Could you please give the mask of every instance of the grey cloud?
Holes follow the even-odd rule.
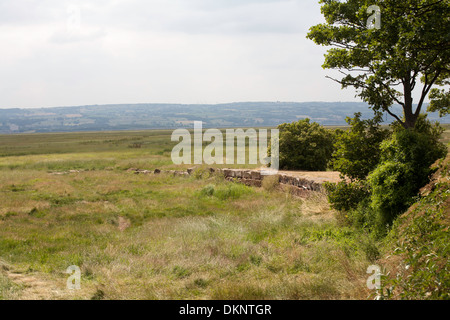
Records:
[[[97,40],[106,36],[107,32],[102,29],[98,29],[100,30],[96,30],[85,32],[72,32],[72,33],[65,31],[58,32],[52,35],[49,40],[54,43],[59,44],[72,43],[76,42],[91,41]]]
[[[274,0],[216,0],[212,1],[198,0],[183,1],[179,0],[163,1],[155,0],[143,3],[139,1],[126,2],[120,3],[109,12],[109,18],[115,21],[119,27],[132,28],[138,31],[177,32],[192,34],[234,34],[257,33],[298,33],[305,32],[309,26],[306,22],[310,19],[309,15],[301,17],[304,9],[310,7],[305,1],[295,0],[278,1]]]
[[[93,1],[81,0],[77,1],[43,0],[30,0],[10,1],[0,0],[0,24],[27,25],[52,23],[61,25],[65,25],[69,16],[67,10],[70,5],[76,6],[80,9],[82,22],[85,27],[104,30],[116,28],[141,32],[177,32],[193,34],[295,33],[305,32],[311,26],[310,19],[320,15],[315,1],[293,0],[152,0],[148,1],[138,0]],[[314,6],[318,15],[301,14],[305,11],[311,13]],[[60,35],[54,37],[60,39]]]
[[[260,99],[279,100],[311,99],[315,90],[319,90],[322,79],[329,85],[329,81],[321,74],[322,48],[309,50],[317,47],[303,36],[310,26],[319,22],[320,9],[316,0],[78,0],[0,0],[0,38],[8,42],[0,52],[0,73],[4,75],[0,85],[3,106],[39,106],[129,102],[138,101],[195,102],[199,99],[210,102]],[[68,9],[72,4],[80,9],[80,24],[77,30],[68,33],[67,27],[69,16]]]

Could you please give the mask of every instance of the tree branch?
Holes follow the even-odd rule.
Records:
[[[428,74],[425,74],[425,83],[422,92],[421,98],[419,102],[418,106],[414,115],[417,116],[419,115],[425,99],[432,87],[436,81],[439,77],[440,76],[440,72],[436,72],[435,76],[433,78],[430,82],[428,86],[427,87],[428,78]]]
[[[390,111],[388,107],[386,108],[384,108],[386,112],[397,120],[400,124],[404,125],[404,123],[397,115]]]

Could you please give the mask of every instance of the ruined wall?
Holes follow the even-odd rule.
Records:
[[[256,186],[260,187],[262,184],[262,182],[266,176],[262,175],[260,171],[252,170],[230,169],[223,169],[222,171],[226,179],[233,179],[238,180],[248,185]],[[280,184],[290,186],[306,191],[314,191],[318,192],[322,190],[322,186],[320,183],[302,178],[297,177],[286,174],[277,174],[274,176],[277,176]]]
[[[213,173],[213,172],[222,173],[225,179],[231,181],[235,181],[243,183],[249,186],[261,187],[263,181],[266,176],[262,175],[260,171],[256,170],[236,169],[227,169],[209,168],[208,170]],[[285,174],[276,174],[277,177],[281,186],[289,187],[291,192],[297,195],[302,196],[309,194],[311,192],[318,192],[322,191],[322,184],[314,181]],[[190,176],[195,170],[195,168],[191,168],[186,171],[173,171],[175,170],[164,171],[157,169],[153,171],[135,169],[131,169],[128,171],[133,171],[137,174],[159,174],[163,173],[172,174],[178,176]]]

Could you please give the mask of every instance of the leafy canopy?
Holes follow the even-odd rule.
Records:
[[[444,85],[450,74],[450,0],[349,0],[345,1],[331,0],[320,0],[322,13],[327,22],[311,27],[307,37],[320,45],[331,46],[326,55],[323,69],[338,69],[344,76],[340,79],[332,79],[342,84],[342,88],[353,87],[357,89],[357,95],[370,105],[373,110],[387,112],[406,128],[413,128],[422,110],[423,104],[432,87],[436,85]],[[379,6],[381,13],[381,28],[368,28],[367,22],[371,14],[367,9],[373,5]],[[446,106],[442,102],[442,92],[433,91],[432,104],[437,110]],[[394,113],[390,108],[396,102],[403,107],[403,117]],[[413,89],[419,89],[420,97],[417,106],[413,105]]]
[[[361,120],[361,113],[356,113],[354,118],[347,117],[346,121],[351,127],[351,129],[341,134],[336,138],[335,147],[330,164],[333,169],[340,172],[343,177],[347,177],[353,180],[364,180],[367,176],[378,164],[380,160],[380,146],[383,140],[387,138],[389,134],[388,130],[380,128],[381,117],[378,116],[373,119]]]
[[[327,129],[315,122],[310,123],[310,119],[305,119],[297,122],[289,123],[285,123],[278,126],[280,133],[279,143],[280,159],[279,167],[283,169],[296,170],[321,171],[326,170],[328,162],[333,151],[333,133]]]

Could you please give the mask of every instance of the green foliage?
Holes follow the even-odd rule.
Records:
[[[245,195],[253,193],[253,190],[249,187],[241,184],[235,183],[226,183],[228,184],[216,186],[211,184],[206,186],[200,190],[200,195],[205,196],[213,196],[223,201],[231,199],[238,199]]]
[[[210,185],[212,184],[205,186],[200,192],[201,195],[206,196],[212,196],[214,193],[215,189],[214,185]]]
[[[412,197],[415,195],[420,187],[414,183],[415,178],[414,173],[407,164],[390,161],[381,164],[369,175],[368,180],[372,191],[371,200],[371,207],[378,214],[377,219],[377,226],[382,229],[383,227],[392,223],[395,217],[404,212],[413,201]]]
[[[358,234],[349,228],[343,228],[330,218],[328,205],[322,196],[304,199],[267,192],[222,180],[215,176],[202,179],[161,174],[134,174],[129,168],[172,170],[169,152],[158,156],[167,146],[170,136],[150,133],[142,149],[128,149],[129,137],[146,133],[100,133],[87,134],[31,135],[13,150],[14,154],[23,152],[24,156],[6,156],[1,159],[0,166],[15,166],[15,170],[1,170],[0,179],[0,256],[6,258],[14,271],[32,272],[32,276],[51,287],[58,283],[65,283],[67,276],[62,273],[70,264],[82,267],[83,290],[77,293],[48,292],[48,298],[63,299],[237,299],[353,299],[366,298],[360,289],[361,279],[367,277],[361,266],[368,265],[367,257],[376,257],[374,245],[362,245]],[[47,174],[46,162],[59,162],[70,170],[72,162],[84,160],[113,161],[114,170],[81,171],[67,174]],[[0,271],[0,299],[26,298],[23,291]],[[128,139],[117,149],[103,149],[101,141],[112,136],[118,141]],[[79,142],[92,140],[99,136],[101,140],[98,144],[86,144],[82,154],[71,153]],[[44,290],[28,290],[26,296],[39,299],[46,295],[47,286],[43,285]],[[131,225],[122,232],[120,217]],[[43,145],[42,156],[32,155],[39,149],[38,144]],[[8,147],[21,141],[17,138]],[[117,279],[113,283],[103,279]],[[58,150],[56,155],[47,150]]]
[[[372,208],[377,211],[378,217],[377,222],[379,226],[390,225],[397,216],[405,211],[413,202],[413,197],[417,195],[418,191],[427,183],[432,172],[431,165],[438,159],[444,157],[447,153],[447,148],[441,143],[438,140],[442,131],[439,126],[433,125],[423,117],[417,123],[417,129],[404,129],[398,126],[390,139],[383,142],[381,146],[381,164],[368,176],[368,182],[371,188],[372,194]]]
[[[370,207],[371,201],[370,196],[358,203],[355,209],[353,209],[346,213],[347,222],[352,225],[358,229],[362,229],[372,233],[372,235],[378,238],[383,234],[378,233],[377,224],[377,216],[374,210]]]
[[[283,124],[278,126],[280,133],[279,145],[280,159],[279,167],[283,169],[298,170],[321,171],[326,170],[328,162],[333,151],[333,136],[332,132],[315,122],[311,123],[309,119],[305,119],[297,122]]]
[[[326,54],[323,69],[339,69],[345,76],[341,79],[335,79],[343,88],[354,87],[360,97],[376,111],[388,111],[406,128],[413,128],[426,97],[433,86],[443,84],[441,80],[448,78],[450,58],[448,47],[450,6],[448,1],[422,0],[386,1],[376,0],[320,0],[322,13],[327,22],[312,27],[307,37],[319,45],[332,46]],[[372,5],[378,5],[381,9],[381,29],[369,29],[367,24],[370,14],[366,10]],[[412,92],[420,80],[424,86],[417,108],[413,107]],[[403,120],[390,109],[394,103],[400,104],[403,108],[405,118]],[[397,90],[399,83],[402,91]]]
[[[353,182],[349,183],[342,181],[338,183],[332,183],[326,182],[324,186],[327,192],[328,199],[332,207],[337,210],[346,212],[357,208],[358,204],[370,195],[367,185],[363,182]]]
[[[448,244],[449,237],[448,228],[448,199],[450,195],[450,184],[448,183],[449,169],[448,164],[442,167],[442,179],[433,192],[420,200],[409,213],[396,221],[387,239],[388,246],[392,248],[393,253],[403,258],[403,268],[399,268],[399,272],[387,283],[401,299],[415,300],[420,299],[443,299],[448,300],[450,296],[450,248]]]
[[[349,125],[351,125],[351,129],[338,135],[336,139],[335,147],[330,164],[333,169],[340,172],[344,176],[346,176],[352,180],[362,180],[366,178],[369,173],[376,167],[380,159],[380,144],[389,134],[388,130],[382,129],[379,124],[382,120],[380,116],[367,120],[361,120],[361,113],[356,113],[354,118],[347,118],[346,120]]]
[[[429,97],[431,101],[428,110],[430,112],[434,112],[439,111],[439,116],[442,117],[446,116],[446,115],[450,114],[450,91],[445,92],[445,90],[440,90],[435,88],[431,90]]]
[[[447,148],[439,140],[443,130],[438,123],[433,123],[427,120],[425,115],[421,115],[416,122],[415,129],[405,129],[398,123],[393,125],[393,132],[389,139],[382,140],[388,135],[387,130],[379,129],[377,118],[367,121],[361,121],[358,113],[355,118],[351,120],[352,130],[341,134],[336,143],[336,149],[332,163],[334,168],[351,178],[351,183],[343,181],[337,184],[326,184],[329,202],[333,208],[341,212],[340,218],[345,217],[344,221],[359,228],[365,228],[373,232],[377,237],[384,236],[396,217],[403,212],[414,202],[414,198],[422,187],[427,183],[432,172],[431,165],[438,159],[444,157],[447,153]]]
[[[419,119],[414,130],[410,129],[406,130],[401,127],[396,128],[392,138],[383,142],[381,147],[382,151],[381,162],[391,161],[395,163],[408,164],[409,170],[413,172],[414,176],[412,181],[417,185],[418,189],[428,182],[428,178],[431,173],[430,167],[437,159],[445,157],[447,153],[447,147],[438,140],[444,130],[436,123],[434,125],[423,117]]]
[[[447,89],[447,91],[435,88],[430,91],[429,97],[430,103],[427,112],[434,112],[439,111],[439,117],[443,117],[450,114],[450,90]],[[438,81],[440,85],[450,85],[450,80],[443,77],[440,79]]]

